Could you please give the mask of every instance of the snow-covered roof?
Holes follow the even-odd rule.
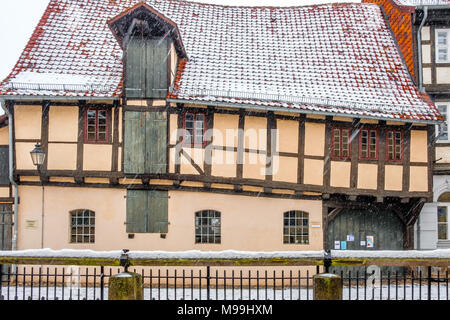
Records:
[[[428,95],[420,93],[411,79],[379,7],[372,4],[333,4],[297,7],[237,7],[195,3],[178,0],[149,0],[147,4],[177,24],[188,58],[180,60],[175,84],[168,95],[170,99],[216,104],[222,103],[307,112],[332,113],[389,119],[407,119],[433,121],[441,117]],[[122,50],[106,23],[136,4],[139,0],[52,0],[10,76],[0,84],[0,95],[26,96],[119,97],[122,91]]]
[[[398,5],[405,6],[415,6],[413,7],[420,6],[433,6],[450,5],[450,0],[394,0]]]

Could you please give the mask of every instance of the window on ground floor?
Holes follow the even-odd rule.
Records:
[[[195,243],[204,243],[221,244],[221,213],[217,211],[213,210],[203,210],[195,213]]]
[[[80,210],[75,210],[70,212],[71,229],[70,232],[70,243],[95,243],[95,212],[88,210],[82,209]]]
[[[440,195],[437,201],[437,236],[438,240],[450,240],[449,233],[449,219],[448,215],[450,203],[450,192],[445,192]]]
[[[283,242],[286,244],[309,244],[309,215],[307,212],[299,211],[289,211],[284,213],[284,223]]]
[[[448,240],[448,207],[446,206],[439,206],[438,209],[438,215],[437,219],[438,223],[438,240]]]

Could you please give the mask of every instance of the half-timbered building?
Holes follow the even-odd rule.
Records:
[[[10,76],[0,84],[1,103],[9,117],[9,127],[0,128],[0,144],[10,145],[11,186],[2,187],[0,200],[16,207],[17,248],[84,248],[103,250],[127,248],[137,250],[222,250],[275,251],[335,249],[409,249],[413,247],[414,225],[423,204],[433,201],[432,184],[435,128],[442,116],[428,95],[419,91],[380,8],[374,4],[337,4],[300,7],[233,7],[185,2],[180,0],[139,2],[131,0],[52,0]],[[29,155],[37,143],[45,153],[45,160],[38,169]]]
[[[446,248],[450,247],[450,230],[449,226],[450,190],[449,180],[450,168],[450,148],[448,130],[448,120],[447,115],[450,109],[450,0],[369,0],[366,2],[373,2],[379,4],[382,8],[395,36],[406,63],[420,90],[429,94],[444,118],[446,118],[445,122],[436,128],[436,151],[434,169],[434,190],[433,202],[426,204],[419,216],[416,226],[416,240],[415,247],[419,249],[427,249]]]

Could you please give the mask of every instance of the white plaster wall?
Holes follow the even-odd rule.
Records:
[[[426,249],[433,249],[446,247],[450,247],[450,241],[438,241],[437,236],[437,208],[439,204],[437,201],[440,195],[445,192],[450,192],[450,176],[445,175],[441,176],[433,176],[433,198],[434,202],[425,204],[422,210],[418,221],[415,226],[415,248],[423,250]]]

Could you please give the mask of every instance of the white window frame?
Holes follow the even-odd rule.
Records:
[[[435,49],[436,63],[449,63],[450,61],[450,29],[435,29]],[[438,40],[438,34],[444,32],[446,33],[447,43],[444,45],[440,45]],[[440,59],[439,54],[439,50],[442,49],[446,49],[447,53],[447,59]]]
[[[436,235],[438,242],[441,241],[445,241],[450,240],[450,223],[449,219],[450,213],[450,203],[443,203],[439,202],[437,203],[436,212],[436,220],[437,218],[436,225]],[[440,207],[446,207],[447,209],[447,239],[439,239],[439,224],[440,224],[438,220],[438,211]]]
[[[447,125],[447,139],[444,139],[440,137],[440,125],[436,125],[436,132],[437,142],[449,142],[450,140],[449,123],[448,118],[449,120],[450,102],[435,102],[435,104],[438,108],[441,107],[445,106],[446,108],[446,114],[444,114],[445,118],[445,121]]]

